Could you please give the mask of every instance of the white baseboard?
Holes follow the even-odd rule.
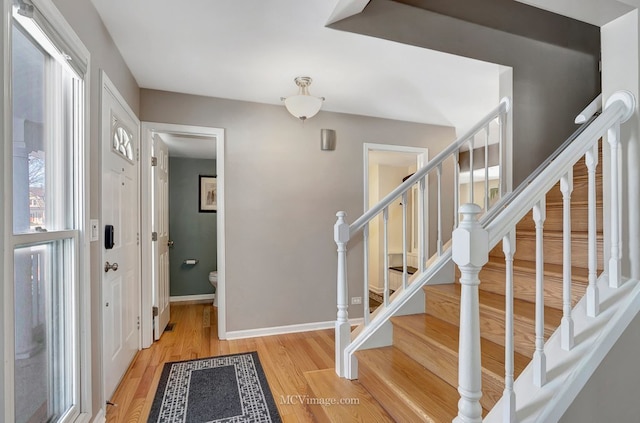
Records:
[[[325,322],[319,322],[264,328],[235,331],[228,331],[226,334],[226,340],[249,338],[285,334],[290,333],[305,332],[318,330],[331,329],[335,327],[335,321],[329,321]],[[363,323],[364,319],[362,318],[358,318],[356,319],[349,319],[350,325],[358,325]]]
[[[93,423],[104,423],[106,422],[106,418],[105,414],[104,409],[101,408],[96,415],[92,422]]]
[[[170,302],[173,303],[181,302],[196,301],[206,301],[208,300],[213,301],[215,296],[215,294],[202,294],[198,295],[175,296],[170,296]]]

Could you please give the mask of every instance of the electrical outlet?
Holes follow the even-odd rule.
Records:
[[[362,304],[362,297],[352,297],[351,300],[351,304],[355,305],[358,304]]]

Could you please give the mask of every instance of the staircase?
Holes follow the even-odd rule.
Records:
[[[458,356],[460,311],[460,284],[453,284],[424,286],[426,313],[393,317],[393,342],[391,346],[358,351],[356,355],[359,363],[359,383],[394,422],[450,422],[458,413]],[[490,251],[489,260],[480,273],[480,319],[483,395],[480,401],[484,416],[504,394],[505,344],[505,259],[501,243]],[[535,225],[530,213],[516,225],[518,234],[514,264],[514,303],[515,339],[514,370],[516,379],[529,363],[534,352],[535,298]],[[545,230],[545,285],[545,340],[559,327],[562,316],[562,254],[551,253],[562,250],[562,196],[558,183],[547,196]],[[588,270],[586,252],[587,170],[583,162],[577,162],[573,170],[574,188],[571,200],[572,222],[573,279],[572,306],[584,296],[588,282]],[[602,214],[602,189],[597,198],[597,213]],[[313,384],[312,392],[317,396],[329,394]],[[333,419],[320,421],[350,421],[346,416],[336,415]],[[602,226],[598,230],[598,247],[602,250]],[[602,187],[602,173],[598,170],[596,178],[598,186]],[[307,375],[312,382],[317,375]],[[322,408],[315,413],[326,412]]]
[[[355,222],[347,226],[344,213],[339,213],[334,235],[338,246],[338,318],[336,324],[336,375],[357,381],[342,380],[329,370],[306,375],[310,394],[320,398],[332,397],[332,389],[359,399],[359,404],[346,407],[311,407],[317,421],[326,421],[479,422],[486,417],[487,421],[557,421],[630,321],[640,310],[640,282],[620,277],[619,224],[617,214],[619,126],[635,108],[634,98],[622,92],[612,95],[611,106],[599,116],[586,116],[589,121],[512,194],[508,195],[479,219],[481,208],[474,204],[455,205],[456,226],[450,247],[442,236],[441,209],[438,214],[438,252],[428,260],[422,252],[418,276],[408,281],[405,250],[403,287],[390,298],[386,293],[383,306],[369,317],[365,312],[365,324],[352,333],[349,328],[346,283],[346,244],[354,233],[364,228],[365,243],[368,222],[380,212],[386,217],[389,205],[419,182],[424,189],[424,178],[431,170],[438,169],[438,207],[442,209],[441,192],[442,162],[453,154],[458,164],[459,146],[476,136],[463,137]],[[612,153],[609,165],[609,244],[607,272],[603,274],[603,200],[602,149],[598,141],[606,132]],[[443,272],[452,259],[457,265],[457,274]],[[459,169],[455,168],[454,180],[456,186]],[[464,215],[458,224],[457,213]],[[488,124],[486,119],[476,127]]]

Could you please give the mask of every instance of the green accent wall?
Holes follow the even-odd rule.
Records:
[[[217,237],[216,222],[216,213],[200,213],[198,200],[199,188],[199,175],[211,176],[216,174],[216,160],[169,157],[169,237],[174,243],[174,247],[170,249],[170,296],[180,296],[209,294],[213,293],[213,288],[210,284],[208,278],[209,272],[217,269],[217,254],[216,241]],[[200,261],[195,265],[186,265],[182,263],[187,259],[196,259]]]

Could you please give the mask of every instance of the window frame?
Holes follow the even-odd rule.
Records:
[[[14,326],[14,250],[23,246],[31,246],[61,240],[70,240],[72,247],[71,267],[75,275],[74,286],[74,299],[71,312],[76,331],[73,347],[75,357],[74,376],[74,397],[77,401],[74,412],[63,416],[62,422],[86,422],[92,418],[91,346],[90,245],[89,229],[90,192],[89,188],[90,92],[90,53],[55,6],[51,0],[30,0],[34,7],[34,12],[31,18],[57,47],[71,57],[74,62],[71,66],[79,78],[72,86],[72,97],[78,102],[78,106],[73,108],[72,125],[74,144],[68,146],[76,152],[65,171],[65,181],[70,183],[62,190],[74,196],[68,212],[74,216],[69,223],[73,223],[73,228],[54,231],[18,234],[13,233],[13,207],[2,207],[0,211],[0,233],[2,240],[0,244],[0,267],[3,271],[3,282],[0,286],[0,303],[3,309],[0,313],[0,372],[0,420],[14,421],[14,359],[15,349]],[[0,70],[2,102],[0,102],[0,127],[5,128],[2,134],[5,141],[0,149],[0,161],[3,165],[3,170],[0,174],[0,196],[6,204],[13,204],[13,140],[12,71],[12,55],[13,0],[1,0],[2,18],[0,25],[3,66]]]

